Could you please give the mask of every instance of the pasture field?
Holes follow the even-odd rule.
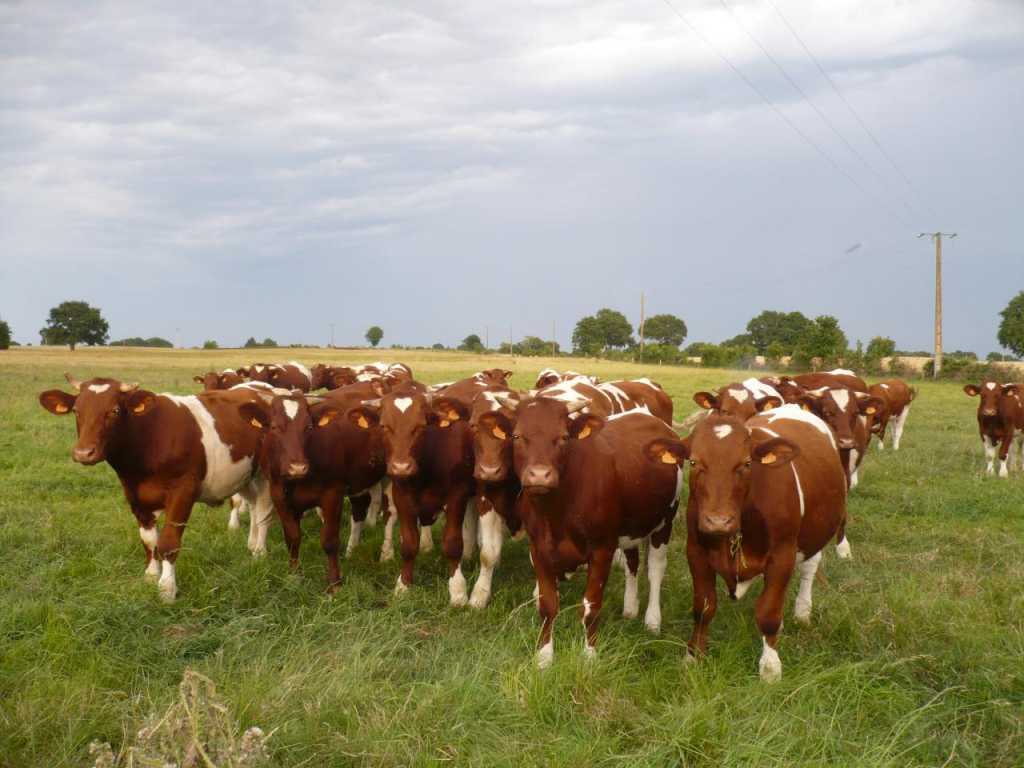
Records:
[[[694,666],[682,663],[692,598],[681,524],[676,529],[663,596],[663,633],[651,637],[640,620],[621,619],[623,575],[616,569],[609,584],[597,660],[584,661],[578,610],[584,579],[563,584],[552,669],[535,671],[533,657],[539,623],[531,598],[533,582],[525,541],[506,544],[491,605],[484,612],[448,608],[445,569],[438,551],[420,556],[415,590],[400,599],[391,595],[399,565],[377,562],[383,529],[369,529],[359,550],[343,564],[343,587],[328,598],[315,516],[305,519],[301,569],[291,574],[278,524],[272,528],[267,558],[254,560],[245,548],[246,533],[227,531],[227,508],[196,506],[178,563],[179,599],[166,606],[143,578],[144,559],[135,524],[109,466],[81,467],[70,460],[74,420],[51,417],[35,401],[39,390],[64,386],[62,371],[137,380],[151,390],[194,393],[193,373],[259,359],[339,360],[401,359],[425,382],[447,381],[497,364],[514,369],[513,386],[526,387],[545,364],[611,377],[653,376],[675,399],[677,420],[694,410],[691,393],[745,377],[746,373],[564,360],[491,358],[452,353],[348,352],[340,350],[188,351],[84,348],[77,351],[25,349],[0,353],[0,767],[87,765],[90,740],[129,744],[146,716],[166,710],[187,667],[212,678],[239,723],[269,730],[273,765],[791,766],[1023,766],[1024,756],[1024,477],[985,478],[972,401],[954,384],[920,383],[900,452],[872,450],[849,504],[853,561],[839,561],[830,545],[816,584],[812,627],[792,621],[793,583],[780,642],[784,679],[764,685],[756,673],[761,644],[753,619],[753,594],[736,603],[723,599],[712,627],[709,657]]]

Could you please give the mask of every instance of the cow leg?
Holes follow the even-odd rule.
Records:
[[[284,536],[289,555],[289,566],[293,571],[298,567],[301,536],[301,529],[299,521],[301,514],[301,510],[295,510],[289,505],[283,485],[275,484],[271,486],[271,497],[274,509],[281,523]]]
[[[794,608],[794,614],[797,621],[806,624],[810,624],[812,605],[812,592],[814,579],[822,558],[822,552],[820,551],[812,557],[800,563],[800,585]]]
[[[639,548],[623,549],[623,566],[625,581],[623,604],[623,617],[627,619],[633,619],[637,617],[639,610],[638,587],[639,553]]]
[[[240,529],[240,513],[245,502],[240,494],[233,494],[230,499],[231,506],[228,526],[229,530],[236,530]]]
[[[849,453],[849,486],[851,490],[857,487],[859,481],[858,474],[858,466],[857,461],[859,457],[859,452],[855,449],[851,449]]]
[[[323,516],[323,522],[320,535],[322,548],[326,557],[327,579],[327,589],[329,593],[335,591],[340,583],[341,579],[338,557],[340,546],[340,520],[343,502],[343,494],[339,488],[329,488],[321,494],[320,505]]]
[[[351,522],[350,535],[347,543],[345,557],[350,557],[360,541],[363,528],[365,523],[368,518],[369,508],[372,504],[372,500],[369,494],[364,494],[357,496],[349,497],[351,508]]]
[[[243,497],[247,498],[250,504],[250,522],[249,549],[254,557],[260,557],[266,555],[266,541],[274,511],[274,507],[270,492],[270,483],[264,478],[257,476],[246,489],[242,491]]]
[[[590,559],[587,576],[587,582],[583,601],[582,620],[586,634],[583,651],[586,658],[594,658],[596,654],[596,642],[605,585],[607,582],[615,550],[611,549],[600,549],[594,552]],[[634,548],[634,552],[638,557],[638,550]]]
[[[897,418],[893,426],[892,439],[893,450],[898,451],[902,435],[907,418],[911,406],[908,404]]]
[[[662,529],[654,532],[648,540],[647,559],[647,568],[649,584],[649,597],[647,609],[645,615],[645,627],[654,634],[660,633],[661,618],[660,593],[663,579],[667,569],[668,551],[668,544],[671,534],[672,524],[670,520]]]
[[[1009,475],[1008,468],[1008,456],[1012,443],[1014,434],[1011,428],[1003,437],[1000,445],[999,452],[1000,466],[998,476],[1005,479]]]
[[[763,648],[759,663],[759,675],[764,682],[777,682],[782,677],[782,666],[777,650],[778,634],[782,625],[782,617],[786,591],[796,562],[796,552],[794,548],[773,552],[769,556],[764,575],[765,581],[764,588],[756,603],[755,619],[763,638]]]
[[[370,502],[367,515],[366,522],[371,527],[376,525],[380,517],[383,510],[383,480],[372,486],[368,491]]]
[[[462,525],[463,547],[463,552],[462,557],[465,561],[471,559],[476,550],[479,532],[479,517],[476,497],[471,497],[467,503]]]
[[[845,533],[847,521],[845,516],[839,526],[836,537],[836,550],[837,556],[841,559],[848,559],[852,557],[852,553],[850,545]]]
[[[397,507],[400,530],[400,551],[402,559],[401,572],[396,582],[395,595],[405,593],[413,583],[415,560],[420,550],[420,538],[418,506],[412,492],[404,488],[399,488],[396,484],[392,484],[392,490],[395,496],[395,503]]]
[[[553,640],[552,631],[555,618],[559,610],[559,601],[558,584],[553,572],[547,563],[542,563],[540,558],[535,555],[533,557],[535,573],[537,581],[537,608],[542,621],[541,631],[538,640],[538,648],[536,656],[536,664],[539,669],[544,669],[550,666],[553,661]]]
[[[398,512],[393,500],[393,492],[384,493],[383,499],[386,500],[387,518],[384,531],[384,535],[380,553],[380,561],[383,562],[391,561],[394,557],[393,532],[395,524],[398,519]]]
[[[469,600],[469,605],[474,608],[481,609],[487,606],[491,594],[493,573],[500,561],[504,535],[503,522],[494,505],[486,497],[477,502],[477,508],[486,510],[479,518],[480,546],[480,572]]]
[[[146,567],[144,573],[144,579],[154,582],[159,578],[161,571],[161,565],[155,554],[159,534],[156,526],[159,510],[155,513],[138,510],[133,511],[139,523],[139,533],[146,556]]]
[[[687,660],[692,660],[696,657],[705,655],[707,651],[707,638],[710,624],[713,619],[717,609],[716,575],[706,553],[695,543],[696,535],[691,534],[688,541],[687,556],[693,587],[693,600],[692,615],[694,623],[693,631],[688,646]],[[690,540],[694,543],[691,547]]]
[[[445,524],[443,536],[443,553],[448,561],[449,571],[449,585],[450,605],[454,607],[464,607],[468,601],[466,580],[461,569],[461,563],[464,545],[463,532],[464,520],[467,513],[467,498],[462,494],[457,494],[449,497],[445,506]]]
[[[165,502],[165,519],[156,543],[155,554],[156,558],[161,561],[161,571],[158,583],[158,588],[161,598],[166,602],[174,602],[177,594],[176,571],[176,561],[180,551],[182,538],[192,509],[193,497],[190,489],[173,492]]]
[[[986,474],[990,476],[995,475],[994,462],[996,451],[996,441],[985,434],[982,438],[987,461]]]
[[[422,552],[431,552],[434,548],[434,544],[432,534],[432,524],[422,525],[419,524],[419,547]]]

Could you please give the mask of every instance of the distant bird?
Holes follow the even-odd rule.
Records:
[[[844,251],[844,255],[848,255],[860,249],[864,245],[860,242],[857,242]]]

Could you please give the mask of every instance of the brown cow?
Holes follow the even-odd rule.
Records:
[[[139,523],[139,532],[146,552],[146,577],[159,578],[158,586],[164,600],[174,601],[177,591],[175,568],[185,527],[196,501],[217,505],[236,492],[250,500],[260,532],[252,553],[261,555],[265,550],[267,517],[271,513],[267,482],[257,473],[255,459],[262,437],[256,420],[269,406],[256,392],[245,390],[212,391],[193,396],[159,395],[113,379],[95,378],[81,383],[66,375],[78,395],[52,389],[39,394],[40,405],[58,416],[75,412],[78,437],[72,452],[73,460],[86,466],[105,461],[116,471],[130,506]],[[166,517],[158,536],[155,522],[162,511]]]
[[[676,510],[676,498],[681,482],[681,470],[673,463],[650,468],[642,454],[643,446],[655,439],[671,440],[675,433],[662,421],[644,412],[625,413],[606,419],[581,412],[585,403],[569,403],[538,396],[518,403],[512,437],[514,470],[524,491],[518,508],[530,539],[531,554],[538,585],[538,610],[543,621],[536,659],[539,668],[549,666],[553,659],[552,624],[559,610],[558,580],[586,563],[588,571],[582,614],[586,635],[584,650],[587,657],[596,654],[597,631],[605,588],[616,549],[620,546],[626,554],[628,567],[624,616],[637,615],[636,582],[640,544],[649,541],[648,568],[651,585],[646,624],[654,632],[660,628],[660,587],[667,561],[667,547]],[[582,414],[571,419],[574,409]]]
[[[396,594],[404,593],[413,582],[415,560],[420,547],[419,526],[431,526],[443,510],[446,515],[442,549],[449,565],[449,593],[452,606],[464,606],[468,600],[466,581],[461,569],[461,560],[476,536],[463,539],[463,525],[474,489],[471,433],[467,422],[454,406],[455,401],[435,400],[420,387],[404,385],[375,401],[368,401],[348,412],[348,419],[361,428],[380,431],[385,450],[387,472],[399,517],[402,566],[395,588]],[[432,407],[434,403],[443,409],[440,416]]]
[[[645,408],[653,415],[671,426],[673,415],[673,402],[670,396],[655,382],[647,378],[604,382],[597,385],[598,389],[616,401],[616,413],[624,412],[636,408]]]
[[[813,581],[826,543],[835,535],[845,542],[846,482],[831,431],[820,419],[792,404],[747,419],[711,413],[686,440],[653,440],[645,449],[655,467],[665,462],[686,461],[691,465],[687,514],[687,558],[693,582],[693,632],[688,645],[688,659],[706,654],[709,627],[717,609],[716,576],[721,576],[733,598],[741,597],[757,577],[764,576],[764,588],[757,601],[755,617],[764,642],[758,668],[762,679],[771,683],[781,678],[782,668],[777,646],[787,588],[796,564],[800,569],[800,586],[794,611],[797,621],[810,623]]]
[[[539,372],[534,388],[538,390],[562,382],[566,382],[576,380],[581,380],[595,386],[601,382],[597,377],[585,375],[575,371],[568,371],[561,373],[551,368],[545,368]]]
[[[833,432],[850,488],[855,488],[859,482],[859,469],[865,457],[871,434],[871,420],[885,408],[885,402],[880,398],[843,387],[823,387],[815,390],[806,390],[801,399],[801,405],[824,421]]]
[[[773,386],[755,378],[749,378],[741,382],[728,384],[715,392],[700,391],[694,394],[693,401],[703,408],[746,420],[762,411],[781,406],[784,402],[782,397]]]
[[[1024,430],[1024,410],[1020,398],[1021,385],[1014,383],[1001,384],[993,381],[985,381],[978,385],[969,384],[964,386],[964,391],[968,396],[980,398],[977,416],[979,431],[987,459],[986,474],[991,475],[995,474],[994,464],[997,448],[1000,461],[999,477],[1009,477],[1008,467],[1013,439],[1018,430]],[[1022,463],[1024,466],[1024,445],[1018,445]]]
[[[893,424],[891,436],[893,450],[898,450],[911,403],[916,398],[917,390],[898,379],[891,379],[870,385],[868,392],[884,401],[885,407],[881,410],[879,418],[874,420],[873,431],[878,437],[878,448],[883,451],[887,426],[891,420]]]
[[[266,381],[274,386],[287,389],[297,389],[303,392],[308,392],[312,390],[313,377],[311,371],[304,365],[296,361],[268,365],[269,373]]]
[[[823,387],[845,387],[851,390],[868,393],[868,387],[866,382],[852,371],[843,369],[836,369],[829,372],[822,372],[797,374],[790,379],[805,389],[819,389]],[[786,379],[791,377],[782,377]]]
[[[221,390],[230,388],[244,382],[243,376],[233,369],[225,369],[219,373],[211,371],[201,376],[197,375],[193,377],[193,380],[203,385],[204,391]]]

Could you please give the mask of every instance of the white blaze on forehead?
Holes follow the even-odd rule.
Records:
[[[284,410],[289,420],[294,420],[299,408],[298,402],[294,400],[285,400],[283,403]]]
[[[889,385],[885,383],[881,383],[880,386],[882,388],[887,390],[889,387]]]
[[[833,399],[841,410],[845,412],[849,404],[849,394],[848,390],[842,389],[832,389],[830,391]]]
[[[413,399],[409,397],[403,397],[401,398],[397,398],[393,401],[394,407],[400,411],[400,412],[405,413],[410,406],[412,405]]]
[[[732,433],[733,429],[731,425],[725,424],[721,424],[713,427],[713,431],[718,439],[723,439]]]
[[[799,421],[809,424],[826,436],[834,449],[838,450],[833,433],[826,423],[812,413],[804,410],[796,404],[786,404],[779,408],[769,411],[764,414],[768,418],[768,423],[772,423],[777,420],[786,420]]]
[[[96,384],[92,384],[87,388],[91,391],[98,394],[105,392],[110,388],[110,384],[101,384],[103,385]]]
[[[749,378],[742,382],[743,387],[751,392],[755,398],[774,397],[778,398],[780,402],[784,401],[782,397],[775,388],[755,378]]]
[[[734,398],[737,402],[742,403],[746,401],[750,395],[746,388],[739,388],[737,389],[729,389],[728,394]]]
[[[990,382],[986,384],[986,388],[990,390],[992,390],[996,388],[996,384],[991,382]]]

